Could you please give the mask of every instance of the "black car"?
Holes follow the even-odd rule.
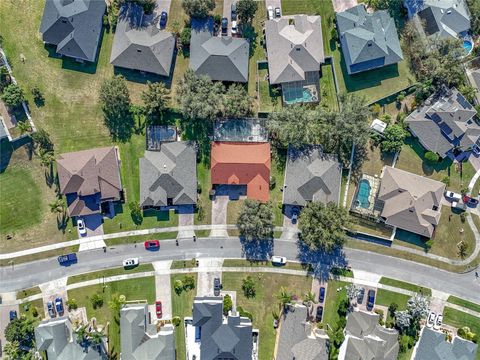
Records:
[[[325,294],[325,288],[323,287],[320,288],[319,297],[319,303],[323,303],[324,302]]]
[[[361,287],[363,288],[360,288],[357,296],[357,302],[358,304],[362,304],[364,298],[365,292],[365,288]]]
[[[291,215],[292,213],[291,220],[292,224],[296,224],[298,219],[299,211],[297,207],[294,207],[292,210]]]
[[[231,19],[232,21],[236,21],[237,19],[237,12],[236,3],[233,3],[231,6]]]
[[[317,322],[321,322],[322,321],[323,313],[323,306],[318,306],[316,312],[316,320]]]
[[[368,296],[367,309],[369,310],[373,309],[375,301],[375,291],[372,289],[371,288],[368,292]]]
[[[222,18],[221,23],[221,29],[222,35],[227,35],[228,31],[228,19],[226,18]]]
[[[10,322],[17,318],[17,314],[16,310],[12,310],[9,312],[9,316]]]
[[[168,16],[167,12],[163,11],[161,14],[159,24],[161,28],[164,28],[166,26],[167,22]]]
[[[220,295],[221,285],[220,278],[214,278],[214,294],[215,296],[219,296]]]

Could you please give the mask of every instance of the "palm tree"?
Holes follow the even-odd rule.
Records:
[[[84,346],[88,335],[87,326],[88,325],[86,325],[79,327],[75,332],[76,336],[76,340],[80,345]]]
[[[286,306],[292,302],[293,298],[293,294],[288,292],[284,287],[281,287],[279,293],[277,294],[277,298],[280,302],[280,304],[284,310]]]
[[[55,159],[54,153],[51,151],[40,151],[39,157],[40,159],[41,165],[47,167],[51,165]]]
[[[105,334],[101,331],[96,330],[89,333],[89,339],[95,349],[96,347],[99,352],[101,351],[101,345],[103,342],[104,337],[105,339]]]
[[[21,358],[20,353],[20,345],[18,341],[14,341],[12,342],[8,342],[5,344],[4,351],[8,359],[12,359],[12,360]]]
[[[17,127],[20,131],[21,135],[23,135],[23,134],[31,131],[31,126],[28,121],[20,121],[19,123],[18,121]]]
[[[114,313],[116,317],[117,317],[120,311],[126,300],[125,296],[124,295],[120,295],[117,293],[116,293],[111,296],[111,299],[108,304],[110,308]]]
[[[63,199],[59,198],[58,197],[55,201],[49,204],[51,212],[54,213],[62,213],[65,211],[66,205]]]

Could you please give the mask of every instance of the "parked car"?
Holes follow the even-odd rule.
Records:
[[[472,148],[472,151],[475,155],[479,156],[480,154],[480,148],[476,145],[475,144]]]
[[[427,324],[426,324],[428,328],[430,328],[434,326],[436,316],[435,312],[431,311],[428,316],[427,319]]]
[[[47,306],[48,313],[51,318],[57,317],[56,316],[56,314],[54,304],[50,301],[48,301]]]
[[[59,316],[63,316],[64,312],[63,301],[61,297],[57,297],[55,300],[55,304],[56,312],[57,312]]]
[[[281,16],[281,12],[279,7],[276,7],[275,10],[275,16],[276,18],[280,18]]]
[[[321,322],[322,321],[323,313],[323,306],[318,306],[316,312],[316,320],[317,322]]]
[[[474,207],[478,205],[478,200],[467,195],[464,195],[462,201],[468,206]]]
[[[78,231],[81,236],[85,236],[87,233],[87,232],[84,221],[82,218],[78,218],[77,221],[77,225]]]
[[[298,219],[299,211],[297,207],[294,207],[292,210],[292,215],[291,220],[292,224],[296,224]]]
[[[221,288],[221,283],[220,278],[216,277],[215,279],[214,277],[214,295],[219,297]]]
[[[145,241],[144,246],[146,250],[158,250],[160,246],[160,242],[157,240],[147,240],[149,241]]]
[[[77,259],[76,253],[71,253],[69,254],[58,256],[57,260],[61,266],[69,266],[69,265],[77,263],[78,260]]]
[[[156,314],[157,318],[161,319],[163,314],[162,311],[162,302],[158,300],[157,302],[156,300],[155,306],[156,310]]]
[[[227,35],[228,33],[228,19],[226,18],[222,18],[221,23],[221,31],[222,35]]]
[[[434,324],[433,327],[435,330],[439,330],[441,327],[443,323],[443,316],[442,314],[438,314],[437,316]]]
[[[167,23],[168,16],[167,12],[163,11],[162,12],[160,18],[159,24],[160,28],[165,28]]]
[[[9,315],[10,322],[17,318],[17,314],[16,310],[10,310]]]
[[[236,21],[237,19],[237,10],[236,3],[233,3],[231,6],[231,19],[232,21]]]
[[[456,193],[451,191],[446,191],[444,195],[446,195],[444,196],[452,201],[460,201],[462,197],[461,194]]]
[[[357,302],[358,304],[362,304],[363,302],[364,297],[365,293],[365,288],[361,287],[359,290],[357,297]]]
[[[238,31],[237,26],[237,21],[233,20],[232,22],[232,26],[231,31],[232,35],[233,35],[237,34]]]
[[[268,14],[268,20],[270,20],[274,19],[274,13],[273,8],[272,6],[268,6],[267,10]]]
[[[325,294],[325,288],[323,287],[320,288],[319,297],[319,303],[323,303],[324,302]]]
[[[288,262],[287,261],[286,257],[280,256],[272,256],[271,260],[272,264],[277,265],[284,265]]]
[[[371,289],[368,291],[367,310],[372,310],[374,306],[375,300],[375,290]]]
[[[131,267],[139,265],[139,259],[137,258],[129,258],[124,260],[123,259],[123,263],[122,261],[124,267]]]
[[[467,208],[467,206],[463,203],[457,201],[453,201],[451,204],[451,207],[459,210],[465,211]]]

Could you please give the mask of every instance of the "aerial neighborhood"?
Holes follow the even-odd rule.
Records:
[[[98,360],[480,360],[480,0],[209,0],[0,0],[0,359]]]

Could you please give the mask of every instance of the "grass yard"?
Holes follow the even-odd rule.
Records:
[[[459,328],[467,326],[471,329],[471,331],[477,334],[480,334],[480,318],[471,315],[461,311],[459,311],[449,307],[447,305],[444,310],[443,316],[443,322],[448,325],[455,326],[453,327]],[[477,359],[479,359],[479,354],[477,351]]]
[[[200,215],[198,209],[195,215],[194,222],[196,224],[211,224],[212,202],[209,195],[209,192],[211,188],[211,176],[210,169],[208,165],[204,164],[204,162],[197,163],[197,180],[201,187],[201,192],[199,195],[199,199],[197,203],[197,208],[202,207],[202,214]]]
[[[268,79],[268,69],[265,64],[265,68],[257,69],[259,82],[258,86],[259,90],[259,105],[258,112],[270,112],[281,109],[282,105],[282,100],[281,91],[276,91],[274,87],[270,86]]]
[[[339,108],[333,73],[332,63],[331,65],[326,63],[321,65],[320,91],[321,97],[320,105],[325,108],[334,111],[338,111]]]
[[[480,313],[480,304],[473,303],[469,301],[453,296],[450,296],[447,301],[449,302],[447,303],[455,304]]]
[[[184,291],[179,295],[175,292],[174,287],[174,283],[177,279],[181,280],[187,275],[192,275],[195,279],[195,285],[197,282],[197,276],[196,272],[191,274],[183,274],[171,275],[172,297],[172,312],[173,316],[179,316],[183,322],[175,330],[176,358],[182,360],[186,358],[185,334],[184,330],[185,330],[183,321],[184,317],[192,317],[192,311],[193,301],[196,293],[196,289],[189,291]]]
[[[431,296],[431,289],[423,287],[417,285],[402,281],[384,277],[382,277],[379,282],[381,284],[387,285],[411,291],[418,293],[421,293],[427,296]]]
[[[143,246],[144,241],[152,239],[161,240],[176,239],[178,232],[165,232],[163,233],[157,233],[145,235],[140,235],[124,237],[117,238],[111,239],[106,239],[105,242],[107,246],[112,246],[122,244],[138,244],[138,246]]]
[[[155,300],[155,279],[153,276],[142,278],[110,282],[103,290],[102,285],[97,285],[85,287],[68,291],[68,298],[76,300],[79,307],[86,307],[88,318],[95,317],[98,323],[104,325],[109,324],[108,333],[110,353],[120,354],[120,336],[119,319],[107,305],[114,293],[125,295],[127,301],[139,301],[146,300],[149,304],[153,304]],[[99,294],[104,301],[101,308],[93,309],[90,299],[93,294]]]
[[[279,312],[279,303],[276,296],[282,286],[300,298],[307,292],[311,290],[312,277],[306,277],[276,274],[258,273],[229,273],[225,272],[222,276],[223,289],[237,291],[237,306],[241,306],[244,310],[250,312],[253,316],[253,324],[254,328],[258,328],[260,333],[259,350],[259,360],[269,360],[273,358],[275,344],[276,332],[273,328],[273,320],[272,311]],[[256,296],[250,299],[245,297],[241,288],[243,279],[248,275],[252,276],[255,280],[256,284]]]
[[[241,210],[243,204],[245,200],[239,199],[241,200],[230,200],[228,201],[227,210],[227,224],[237,224],[237,220]]]
[[[275,268],[279,266],[274,265],[269,261],[251,261],[240,259],[225,259],[223,263],[223,267],[271,267]],[[304,271],[308,270],[310,266],[306,264],[303,264],[295,262],[287,262],[287,264],[281,267],[285,269],[300,270],[304,270]]]
[[[378,289],[377,291],[375,303],[376,305],[380,305],[388,307],[390,304],[395,303],[398,305],[398,310],[405,310],[410,296],[399,293],[386,290],[382,289]]]
[[[16,298],[19,299],[23,299],[33,295],[40,294],[41,292],[40,288],[37,286],[29,288],[28,288],[17,292]]]
[[[283,222],[284,218],[282,211],[283,192],[280,190],[283,189],[284,183],[285,178],[286,154],[280,153],[279,155],[279,150],[277,150],[277,155],[271,158],[271,171],[270,176],[275,178],[275,187],[270,190],[270,201],[271,201],[274,213],[274,224],[277,226],[283,226]]]
[[[20,316],[24,315],[29,319],[33,320],[34,322],[34,326],[36,326],[45,316],[43,304],[43,300],[42,299],[38,299],[36,300],[24,303],[19,305],[19,314]],[[34,311],[35,308],[37,312],[37,316],[33,316],[35,315],[35,309]]]
[[[109,277],[118,275],[122,275],[134,273],[147,272],[154,271],[153,264],[141,264],[133,268],[129,269],[122,267],[106,269],[99,271],[82,274],[68,277],[67,284],[77,283],[90,280],[97,279],[104,277]]]
[[[350,228],[352,230],[369,234],[376,235],[389,238],[392,233],[392,229],[389,227],[381,223],[376,223],[353,215],[350,216],[351,222]]]
[[[322,324],[327,324],[333,328],[339,319],[339,316],[337,312],[339,305],[342,300],[347,298],[346,290],[347,282],[338,281],[330,280],[328,283],[328,290],[326,294],[323,318]],[[340,288],[342,289],[339,291],[335,291]]]

